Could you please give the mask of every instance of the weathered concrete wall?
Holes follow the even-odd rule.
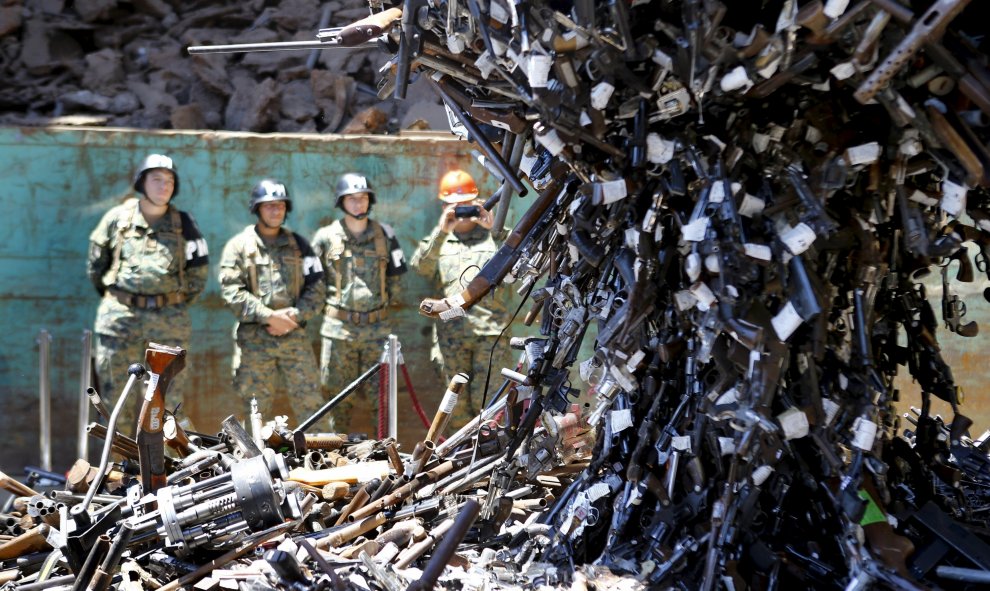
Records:
[[[379,195],[374,217],[393,223],[408,260],[420,238],[431,230],[440,212],[435,193],[440,176],[452,166],[467,168],[490,191],[496,185],[469,155],[470,145],[452,138],[328,137],[313,135],[281,136],[221,133],[156,133],[114,130],[0,128],[3,223],[0,232],[0,317],[4,326],[0,354],[0,467],[16,474],[22,465],[38,464],[38,329],[45,328],[53,335],[51,370],[54,416],[54,468],[66,468],[74,459],[82,329],[91,328],[99,298],[84,274],[88,235],[105,211],[128,195],[135,165],[149,151],[173,155],[181,174],[181,191],[176,204],[195,215],[211,250],[211,283],[193,310],[194,340],[186,345],[192,362],[191,383],[196,394],[182,411],[199,429],[211,433],[228,414],[245,415],[230,386],[231,330],[235,317],[223,306],[216,277],[219,256],[226,240],[252,221],[246,206],[250,189],[257,180],[267,175],[286,181],[295,203],[288,225],[308,237],[335,216],[331,191],[337,175],[351,170],[366,173]],[[393,324],[416,390],[430,414],[444,389],[436,385],[429,360],[430,322],[416,313],[416,305],[429,291],[423,279],[411,272],[404,277],[404,305]],[[400,393],[400,440],[411,442],[423,433],[406,397]]]

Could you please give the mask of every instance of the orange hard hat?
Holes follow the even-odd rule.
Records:
[[[454,170],[445,174],[441,181],[438,198],[447,203],[458,203],[475,199],[478,195],[479,191],[474,179],[466,172],[462,170]]]

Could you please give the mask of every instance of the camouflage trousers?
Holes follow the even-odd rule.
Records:
[[[129,339],[97,334],[95,351],[97,376],[99,381],[100,393],[112,411],[128,378],[127,367],[135,362],[145,365],[145,352],[151,341],[141,338]],[[134,436],[145,389],[142,379],[133,386],[117,419],[117,430],[128,436]],[[190,375],[193,356],[187,353],[184,369],[173,378],[165,397],[166,408],[171,410],[184,400],[185,389]],[[168,339],[163,337],[168,335],[155,334],[153,342],[165,345],[185,347],[189,337]]]
[[[431,358],[443,379],[445,387],[456,373],[466,373],[471,379],[461,392],[451,420],[448,432],[452,432],[468,422],[479,414],[489,366],[489,357],[498,335],[451,336],[435,333],[436,337],[431,352]],[[501,370],[504,366],[515,370],[516,362],[508,344],[508,339],[504,336],[495,350],[492,360],[488,403],[502,382]]]
[[[374,364],[381,362],[385,343],[385,339],[357,339],[347,340],[322,337],[321,362],[321,381],[327,394],[331,399]],[[371,425],[377,425],[378,399],[378,377],[373,376],[331,411],[332,429],[337,432],[346,433],[350,427],[352,411],[355,399],[362,396],[368,396],[372,402],[372,410]]]
[[[297,423],[306,419],[322,406],[324,400],[319,386],[314,354],[305,330],[296,330],[284,336],[271,336],[261,324],[242,324],[236,328],[235,350],[232,361],[232,370],[235,389],[244,402],[242,412],[236,414],[247,418],[252,397],[256,399],[264,421],[271,420],[274,416],[293,414]],[[291,414],[286,408],[278,407],[275,399],[280,385],[284,387],[291,406]]]

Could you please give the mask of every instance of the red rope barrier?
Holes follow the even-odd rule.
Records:
[[[425,428],[430,428],[431,423],[418,400],[411,382],[408,370],[405,364],[401,364],[401,367],[403,375],[414,409],[419,416]]]

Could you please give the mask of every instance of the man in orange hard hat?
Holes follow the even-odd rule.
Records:
[[[436,228],[420,243],[410,263],[421,275],[428,278],[449,297],[460,294],[481,268],[494,254],[498,248],[491,234],[493,215],[482,207],[478,188],[473,178],[463,170],[452,170],[441,179],[438,197],[444,206]],[[478,414],[491,351],[498,335],[510,320],[508,290],[499,290],[469,309],[464,319],[434,323],[432,359],[447,382],[458,372],[469,373],[473,381],[462,392],[452,417],[453,426],[462,425]],[[497,377],[502,367],[515,368],[507,339],[502,339],[495,351],[491,370]]]

